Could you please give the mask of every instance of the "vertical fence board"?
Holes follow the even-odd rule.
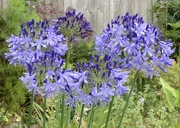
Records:
[[[129,12],[133,15],[137,13],[145,19],[143,20],[150,22],[155,23],[156,21],[155,15],[150,12],[150,10],[152,6],[152,4],[156,2],[158,0],[38,0],[40,4],[40,2],[45,2],[46,4],[51,3],[52,3],[54,8],[58,11],[58,13],[49,15],[45,15],[48,17],[46,18],[54,19],[58,18],[60,15],[64,15],[64,13],[68,7],[70,7],[75,8],[79,13],[80,11],[85,14],[84,15],[88,21],[90,21],[92,25],[96,32],[96,33],[100,33],[106,26],[107,23],[110,23],[111,19],[116,19],[118,15],[123,15],[127,12]],[[6,8],[9,5],[8,0],[0,0],[0,9]]]

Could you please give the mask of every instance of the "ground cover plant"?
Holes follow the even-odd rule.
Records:
[[[137,15],[131,15],[127,13],[123,16],[119,16],[109,24],[107,26],[100,35],[96,37],[94,41],[90,41],[88,37],[92,34],[93,30],[89,22],[84,18],[84,14],[73,9],[67,11],[64,16],[59,17],[57,20],[53,20],[54,24],[52,25],[47,21],[36,21],[33,19],[25,23],[20,25],[20,30],[19,35],[12,35],[6,41],[8,44],[9,52],[5,53],[6,58],[10,64],[23,67],[24,74],[20,78],[21,81],[31,94],[31,103],[29,109],[28,121],[23,123],[23,127],[29,128],[35,123],[37,127],[72,128],[101,128],[138,127],[145,127],[149,128],[156,127],[160,127],[164,128],[169,127],[175,128],[179,126],[179,119],[178,104],[172,104],[164,93],[167,93],[178,101],[179,88],[178,85],[173,89],[177,89],[174,94],[168,85],[162,80],[169,76],[173,77],[175,83],[179,83],[178,79],[169,74],[174,70],[169,66],[177,66],[177,64],[173,64],[174,60],[170,58],[174,51],[172,41],[166,40],[158,28],[151,24],[143,21],[143,18]],[[37,94],[43,99],[40,105],[34,99]],[[81,55],[75,50],[82,50],[83,55]]]

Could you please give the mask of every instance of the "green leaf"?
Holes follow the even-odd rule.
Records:
[[[180,28],[180,20],[179,22],[173,23],[167,23],[167,25],[170,25],[173,29],[174,30],[178,30],[176,29]]]
[[[179,91],[173,88],[165,81],[161,78],[160,79],[160,83],[162,84],[162,88],[165,94],[168,101],[169,106],[172,108],[177,107],[175,106],[180,106],[179,97]]]

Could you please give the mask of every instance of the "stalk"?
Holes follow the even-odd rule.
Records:
[[[105,128],[108,128],[108,124],[110,116],[110,114],[111,112],[114,99],[114,96],[112,96],[112,99],[109,105],[108,115],[107,116]]]
[[[27,128],[30,128],[31,124],[32,116],[33,105],[34,99],[34,90],[33,88],[32,93],[30,105],[30,108],[28,118],[28,124]]]
[[[43,112],[43,128],[46,128],[45,124],[46,120],[46,97],[44,95],[44,100],[43,109],[44,107]]]
[[[122,116],[121,116],[119,124],[117,128],[121,128],[120,127],[122,123],[123,118],[128,105],[129,101],[131,95],[135,85],[134,85],[138,77],[138,71],[137,71],[134,78],[131,83],[131,87],[128,97],[126,101],[126,103],[123,110]]]
[[[64,117],[65,105],[65,94],[63,94],[62,97],[62,105],[61,118],[61,126],[60,124],[61,128],[63,128],[64,121]],[[68,48],[65,61],[65,69],[69,68],[68,67],[69,60],[70,56],[70,38],[68,38]]]
[[[66,116],[65,120],[66,122],[65,127],[69,127],[70,118],[71,114],[71,110],[69,106],[66,110],[68,110],[66,112]]]
[[[95,104],[93,104],[92,107],[91,111],[90,118],[88,126],[88,128],[91,128],[93,123],[94,110]]]
[[[62,104],[61,117],[61,128],[63,128],[64,119],[64,115],[65,105],[65,94],[63,94],[62,97]]]
[[[79,127],[77,128],[80,128],[82,120],[84,108],[84,104],[83,104],[81,109],[81,113],[80,118]]]
[[[65,61],[65,69],[69,68],[68,67],[69,60],[70,56],[70,39],[68,37],[68,48]]]
[[[61,122],[60,123],[61,119],[61,118],[59,114],[60,112],[60,99],[58,98],[56,98],[57,102],[55,107],[57,108],[55,108],[56,112],[55,115],[56,113],[56,118],[59,122],[58,121],[58,126],[60,126]],[[59,96],[59,95],[58,94],[58,96]]]

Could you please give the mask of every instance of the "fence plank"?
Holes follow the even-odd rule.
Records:
[[[51,3],[52,3],[54,8],[58,11],[58,13],[47,16],[47,18],[54,19],[58,18],[61,15],[63,15],[67,8],[70,7],[75,8],[79,13],[79,11],[83,12],[86,19],[90,21],[92,25],[96,32],[96,33],[100,33],[103,30],[107,23],[110,23],[111,19],[115,19],[118,15],[123,15],[127,12],[130,12],[130,14],[134,14],[133,15],[137,13],[144,18],[144,20],[149,22],[153,22],[156,20],[153,14],[149,11],[151,8],[153,3],[157,1],[158,0],[37,0],[40,2],[45,2],[46,4]],[[8,5],[8,0],[0,0],[0,9],[6,8]]]

